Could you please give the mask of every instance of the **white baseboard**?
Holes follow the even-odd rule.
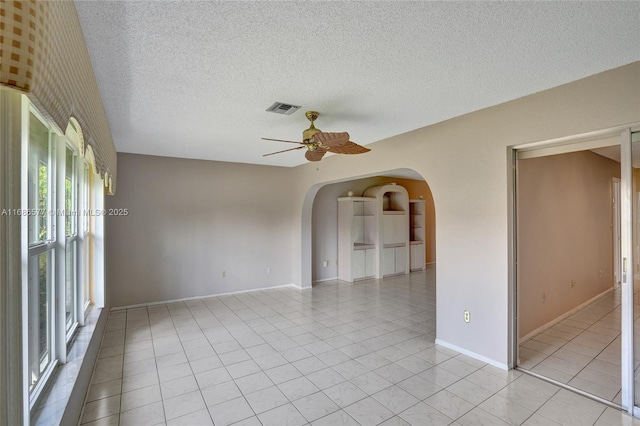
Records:
[[[294,283],[288,285],[296,289],[301,291],[304,290],[308,290],[312,289],[313,286],[311,285],[305,287],[299,286],[301,285],[293,284]],[[285,287],[284,285],[283,287]]]
[[[338,278],[336,275],[335,277],[327,278],[316,280],[313,281],[313,283],[319,283],[323,282],[330,281],[338,280]]]
[[[115,311],[134,308],[157,305],[174,303],[179,302],[199,299],[223,296],[254,292],[284,288],[291,287],[298,290],[302,290],[302,288],[292,283],[290,284],[252,289],[242,290],[231,292],[218,293],[205,295],[182,298],[151,302],[129,305],[113,307],[109,310]]]
[[[565,313],[555,318],[551,321],[537,328],[526,335],[519,338],[519,343],[522,344],[522,343],[554,326],[568,317],[592,303],[607,295],[616,289],[612,287],[597,295],[576,307]]]
[[[458,352],[501,369],[506,371],[510,369],[507,364],[498,362],[485,356],[481,355],[445,341],[436,338],[435,341],[436,344]]]

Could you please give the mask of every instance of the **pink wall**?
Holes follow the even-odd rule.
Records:
[[[573,153],[519,160],[518,165],[518,256],[519,330],[522,337],[612,287],[614,283],[612,220],[612,177],[620,177],[620,164],[587,150]]]

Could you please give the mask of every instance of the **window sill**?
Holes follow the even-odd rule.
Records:
[[[90,348],[92,341],[96,341],[99,346],[101,338],[93,339],[103,309],[90,305],[85,320],[85,326],[78,328],[67,354],[67,363],[58,365],[54,372],[50,382],[44,390],[39,400],[33,408],[30,425],[49,425],[60,424],[67,408],[72,408],[69,403],[81,372],[86,375],[82,370],[85,356]],[[88,371],[89,379],[95,359],[86,359],[91,364]],[[80,396],[81,405],[84,401],[86,387]],[[98,348],[92,351],[95,357]],[[79,398],[75,394],[73,400]],[[87,366],[83,369],[86,371]],[[77,409],[81,410],[81,406]]]

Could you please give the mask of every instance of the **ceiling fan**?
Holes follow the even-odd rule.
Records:
[[[305,115],[311,123],[310,127],[303,131],[303,142],[285,140],[262,138],[263,140],[293,143],[301,145],[297,147],[271,153],[264,154],[263,157],[290,151],[306,148],[305,156],[308,161],[320,161],[327,152],[342,154],[359,154],[369,152],[370,149],[349,141],[350,135],[346,132],[337,133],[329,132],[323,132],[314,127],[314,121],[318,118],[319,113],[315,111],[307,111]]]

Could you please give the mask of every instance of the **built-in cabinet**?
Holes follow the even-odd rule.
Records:
[[[419,203],[410,203],[406,188],[393,184],[369,187],[361,197],[338,197],[338,279],[351,282],[361,279],[374,277],[379,278],[386,276],[409,273],[410,270],[424,269],[424,201],[421,207],[411,206]],[[416,250],[422,250],[422,266],[419,266],[418,258],[420,254],[412,247],[422,241],[422,246]],[[416,228],[420,222],[417,212],[422,212],[422,230],[414,234],[414,224]],[[412,213],[412,207],[416,213]]]
[[[375,200],[363,197],[343,197],[338,199],[338,250],[339,254],[338,269],[338,275],[339,279],[352,282],[355,280],[373,277],[376,275],[376,268],[375,249],[378,238],[378,231],[376,223],[375,206]]]
[[[382,270],[381,275],[386,276],[405,273],[409,270],[406,267],[407,258],[406,253],[406,247],[402,246],[398,246],[392,247],[388,245],[382,249]]]
[[[425,250],[425,200],[409,200],[410,224],[410,270],[413,271],[422,270],[426,267],[425,260],[426,255]]]

